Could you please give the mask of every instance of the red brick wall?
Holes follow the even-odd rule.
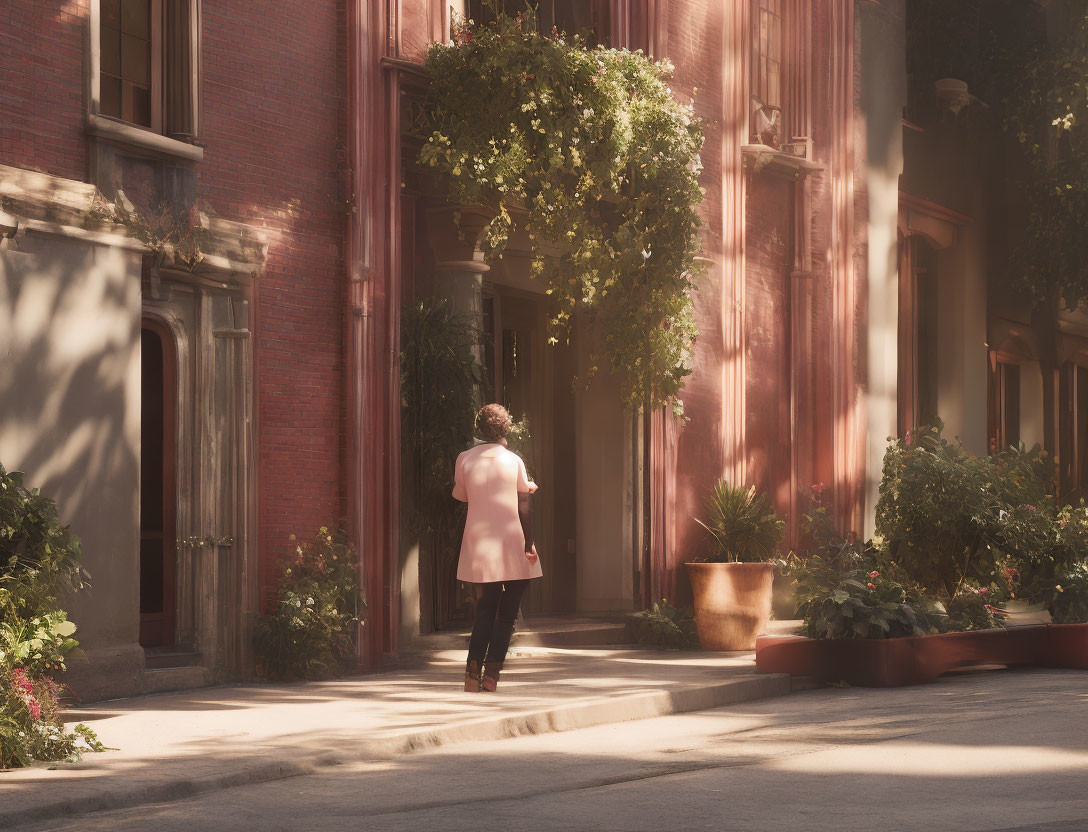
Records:
[[[338,147],[343,135],[343,4],[337,0],[315,0],[307,3],[241,4],[227,0],[203,0],[203,96],[205,159],[199,167],[199,194],[219,215],[265,228],[270,242],[267,265],[258,289],[257,375],[260,471],[259,539],[265,584],[274,561],[290,551],[289,533],[310,534],[321,524],[337,524],[343,515],[341,466],[344,443],[342,400],[343,327],[342,316],[343,275],[339,256],[345,216],[339,185]]]
[[[270,242],[266,270],[258,282],[257,371],[260,472],[259,541],[264,575],[277,557],[290,551],[289,533],[309,534],[322,524],[338,524],[342,515],[342,301],[343,285],[340,249],[344,220],[339,149],[343,139],[344,0],[316,0],[307,3],[241,4],[227,0],[203,0],[203,162],[196,164],[197,194],[218,215],[264,228]],[[2,4],[0,26],[0,163],[40,170],[76,180],[88,180],[88,140],[83,131],[84,31],[90,0],[24,0]]]
[[[83,100],[83,32],[89,0],[17,0],[0,3],[0,163],[40,171],[82,181],[87,177],[86,144],[82,130]]]

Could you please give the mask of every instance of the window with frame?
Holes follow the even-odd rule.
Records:
[[[786,43],[785,22],[788,0],[752,0],[751,76],[751,92],[754,116],[753,135],[760,143],[775,147],[779,146],[783,138],[783,119]]]
[[[160,132],[161,125],[162,0],[101,0],[100,46],[100,114]]]
[[[810,4],[801,0],[750,0],[750,112],[751,118],[750,141],[781,150],[790,155],[811,158],[811,124],[810,114],[813,11]]]
[[[199,0],[92,0],[92,22],[94,42],[91,65],[93,77],[90,111],[92,117],[102,116],[188,142],[196,138],[198,117],[197,96],[199,61]]]

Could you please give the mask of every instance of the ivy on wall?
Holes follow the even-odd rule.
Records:
[[[691,105],[677,101],[667,83],[673,67],[627,50],[589,48],[578,38],[538,33],[532,16],[498,14],[484,26],[469,21],[455,28],[453,43],[432,45],[426,62],[432,79],[427,107],[430,133],[419,161],[448,175],[452,203],[484,206],[494,215],[481,240],[486,258],[500,258],[514,227],[526,229],[532,244],[532,276],[545,282],[552,304],[551,341],[568,338],[575,315],[586,314],[600,332],[601,358],[621,380],[625,403],[632,408],[671,406],[680,411],[679,391],[689,369],[695,333],[692,297],[700,221],[697,210],[704,194],[699,184],[702,126]]]

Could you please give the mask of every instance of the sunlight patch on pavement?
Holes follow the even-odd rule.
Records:
[[[829,774],[849,774],[976,778],[989,775],[1022,775],[1043,773],[1080,772],[1088,770],[1088,752],[1041,746],[1014,746],[958,745],[918,742],[892,742],[871,746],[851,745],[817,752],[811,754],[768,762],[766,767],[781,771]]]

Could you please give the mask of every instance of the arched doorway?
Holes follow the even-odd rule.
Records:
[[[167,647],[175,644],[176,620],[176,460],[177,364],[173,336],[169,329],[156,318],[145,317],[142,324],[141,341],[141,497],[140,520],[140,644],[144,647]]]

